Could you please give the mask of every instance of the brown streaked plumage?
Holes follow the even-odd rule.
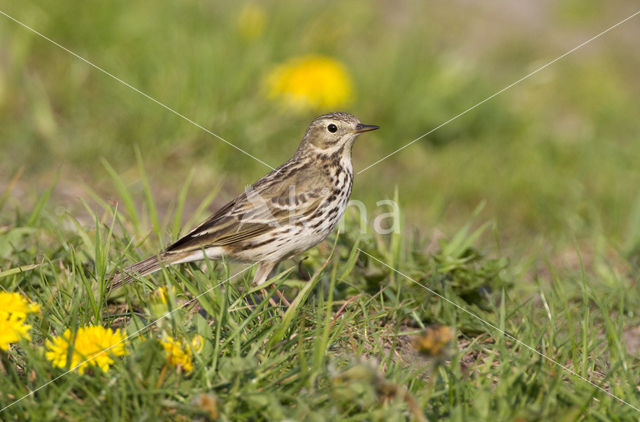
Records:
[[[280,261],[303,252],[320,242],[335,228],[345,209],[350,195],[353,182],[353,170],[351,160],[351,148],[356,137],[361,133],[378,129],[378,125],[362,125],[354,115],[337,112],[319,116],[311,122],[296,152],[291,159],[259,180],[197,227],[156,256],[150,257],[127,268],[123,272],[115,274],[111,281],[111,289],[133,280],[133,275],[142,276],[156,271],[164,266],[200,260],[227,257],[236,260],[259,263],[253,281],[257,285],[264,283]]]

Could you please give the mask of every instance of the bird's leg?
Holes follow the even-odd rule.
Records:
[[[288,308],[292,305],[280,290],[275,288],[275,284],[271,287],[275,289],[275,294],[278,296],[281,301],[281,303],[284,303]],[[272,269],[267,278],[267,280],[268,280],[276,276],[278,272],[278,264],[275,264],[274,268]]]
[[[253,283],[256,285],[260,285],[272,278],[276,276],[278,263],[276,262],[261,262],[259,264],[254,277]],[[276,289],[275,293],[281,301],[284,304],[288,307],[292,305],[290,303],[280,290]],[[270,304],[277,307],[278,305],[272,297],[269,300]],[[266,298],[269,294],[263,288],[262,293]],[[275,289],[275,285],[271,287]]]
[[[268,279],[271,272],[276,268],[277,262],[271,262],[261,261],[258,265],[258,267],[254,276],[253,283],[258,286],[264,283]],[[278,305],[273,298],[273,297],[269,298],[269,303],[273,306],[277,307]],[[261,289],[262,293],[265,299],[269,296],[267,291],[265,289]]]
[[[280,290],[276,289],[275,292],[281,301],[283,303],[288,307],[292,306],[291,305],[291,304],[288,300],[283,294]],[[275,288],[275,286],[272,287]]]

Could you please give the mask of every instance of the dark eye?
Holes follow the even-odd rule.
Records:
[[[329,124],[327,128],[329,132],[334,133],[336,132],[338,128],[337,127],[335,124]]]

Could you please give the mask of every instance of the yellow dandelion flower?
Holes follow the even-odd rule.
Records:
[[[172,365],[183,369],[187,372],[191,372],[193,369],[193,364],[192,360],[193,354],[192,349],[187,344],[183,344],[180,340],[175,340],[172,336],[167,336],[165,340],[161,340],[161,343],[165,351],[168,363]],[[204,342],[202,336],[196,334],[191,343],[193,348],[198,354],[202,349]]]
[[[266,22],[266,14],[264,8],[260,5],[256,3],[247,3],[241,10],[238,16],[236,24],[238,31],[242,37],[250,41],[257,39],[263,34]]]
[[[32,313],[39,312],[40,308],[40,305],[28,301],[24,296],[19,293],[13,292],[0,292],[0,314],[12,314],[20,317],[25,318],[28,313]]]
[[[271,99],[279,99],[289,106],[298,109],[331,109],[345,104],[351,99],[353,91],[352,83],[347,70],[341,63],[329,57],[317,55],[307,55],[291,59],[276,68],[267,76],[268,94]]]
[[[0,350],[8,350],[11,343],[15,343],[22,339],[31,340],[28,332],[31,327],[31,325],[25,323],[26,316],[30,313],[34,313],[40,311],[40,305],[28,301],[24,296],[19,293],[11,292],[0,292]]]
[[[127,353],[124,347],[124,337],[118,328],[116,331],[99,326],[80,327],[75,337],[75,341],[72,345],[73,341],[70,330],[67,329],[62,336],[55,337],[51,340],[47,340],[46,345],[49,350],[46,354],[46,358],[52,362],[55,367],[66,368],[69,353],[73,350],[70,365],[73,369],[77,366],[78,372],[83,375],[85,370],[89,365],[96,365],[105,373],[114,362],[113,357],[122,356]]]
[[[24,317],[14,313],[8,313],[4,312],[0,314],[0,350],[8,350],[11,343],[15,343],[22,339],[31,340],[28,331],[32,326],[24,323]]]

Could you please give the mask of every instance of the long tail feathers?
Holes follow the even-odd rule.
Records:
[[[163,263],[159,261],[157,256],[152,256],[129,267],[128,267],[121,272],[114,273],[108,285],[108,290],[112,290],[118,288],[122,285],[130,282],[134,280],[134,276],[143,276],[159,270],[163,267]]]

